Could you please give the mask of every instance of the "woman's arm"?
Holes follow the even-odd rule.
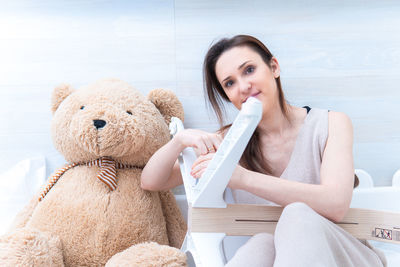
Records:
[[[219,146],[222,140],[219,134],[209,133],[200,130],[190,129],[181,131],[177,134],[165,145],[158,150],[149,160],[142,172],[141,179],[141,187],[146,190],[157,191],[170,189],[182,184],[182,178],[177,159],[182,150],[187,147],[193,147],[200,154],[205,155],[211,150],[215,151]]]
[[[325,149],[323,155],[320,173],[321,179],[321,184],[317,185],[297,182],[283,179],[250,171],[238,166],[235,171],[228,186],[232,188],[245,190],[282,206],[295,202],[303,202],[325,217],[334,221],[340,221],[346,213],[350,205],[352,194],[354,179],[354,172],[352,151],[353,141],[353,133],[351,121],[345,114],[337,112],[329,112],[329,133]]]
[[[173,138],[167,144],[162,147],[151,157],[146,165],[143,170],[141,176],[141,186],[143,189],[152,191],[167,190],[175,187],[182,184],[182,177],[180,173],[179,166],[177,159],[180,153],[183,149],[179,143],[177,139]]]

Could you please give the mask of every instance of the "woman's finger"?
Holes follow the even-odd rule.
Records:
[[[210,160],[211,160],[215,153],[211,153],[204,155],[200,155],[194,162],[192,165],[192,169],[199,164],[205,161]]]
[[[201,177],[204,173],[206,169],[203,169],[201,170],[195,174],[194,178],[201,178]]]
[[[209,136],[210,140],[210,141],[212,144],[213,148],[211,148],[211,152],[213,152],[217,151],[222,142],[223,139],[222,138],[219,134],[215,133],[214,133]]]
[[[208,165],[208,161],[205,161],[201,163],[193,167],[192,166],[191,173],[191,174],[195,174],[202,169],[206,169]]]
[[[215,149],[218,149],[221,144],[223,140],[222,136],[218,133],[215,133],[213,137],[213,138]]]
[[[199,177],[198,174],[199,173],[206,170],[210,162],[210,159],[197,163],[196,165],[192,166],[191,173],[192,176],[197,178]]]
[[[199,154],[203,155],[214,152],[218,149],[219,146],[222,141],[222,136],[218,133],[210,133],[203,131],[195,129],[186,129],[178,134],[181,141],[186,147],[191,146],[189,147],[194,147]]]
[[[205,161],[201,163],[193,167],[192,166],[191,172],[194,174],[201,170],[202,169],[206,169],[208,165],[208,161]]]
[[[208,150],[206,144],[204,142],[202,137],[200,136],[199,136],[195,139],[197,139],[195,142],[194,146],[197,150],[197,151],[200,155],[204,155],[208,153]]]
[[[194,173],[193,173],[192,177],[197,178],[201,178],[202,174],[205,172],[206,168],[204,168],[200,170]]]
[[[214,144],[213,140],[214,141],[209,134],[205,136],[203,136],[203,141],[206,147],[207,151],[205,154],[215,152],[215,148],[213,142]]]

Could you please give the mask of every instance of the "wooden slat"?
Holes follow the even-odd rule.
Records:
[[[276,225],[282,212],[282,207],[237,204],[235,205],[228,205],[227,208],[189,208],[189,228],[191,232],[219,232],[234,236],[249,235],[253,235],[261,232],[274,233]],[[342,221],[336,224],[356,237],[360,239],[375,240],[400,244],[400,213],[396,213],[362,209],[357,209],[351,208]]]

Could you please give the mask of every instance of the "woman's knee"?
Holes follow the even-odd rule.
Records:
[[[256,242],[255,243],[260,245],[263,247],[273,247],[274,245],[274,236],[270,234],[266,233],[259,233],[255,235],[248,241],[252,242]]]
[[[321,233],[324,229],[322,217],[307,205],[301,202],[296,202],[288,205],[284,208],[276,227],[276,236],[282,234],[286,235],[290,233],[291,236],[305,237],[312,234]]]
[[[288,221],[292,223],[294,222],[303,221],[303,219],[307,217],[308,218],[318,216],[318,214],[311,208],[306,204],[301,202],[295,202],[290,204],[289,204],[284,208],[280,217],[279,222]]]
[[[304,259],[315,253],[315,248],[324,248],[326,244],[326,236],[327,226],[323,221],[321,216],[304,203],[293,203],[286,206],[277,224],[274,241],[276,253],[276,257],[277,261],[286,263],[276,266],[294,266],[288,264],[288,259],[290,263],[290,255],[296,255],[301,254]]]

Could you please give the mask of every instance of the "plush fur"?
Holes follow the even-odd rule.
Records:
[[[52,134],[55,147],[61,152],[69,163],[83,163],[105,156],[112,157],[115,161],[137,167],[117,170],[117,188],[113,192],[103,183],[97,179],[100,167],[80,165],[66,171],[40,203],[37,196],[20,212],[15,221],[11,232],[0,238],[0,266],[105,266],[181,266],[185,266],[185,255],[176,248],[180,247],[186,232],[186,225],[171,192],[149,192],[140,188],[140,176],[143,168],[152,154],[169,140],[168,124],[171,117],[175,116],[183,119],[183,107],[173,92],[159,89],[152,91],[147,98],[128,84],[117,79],[106,79],[74,91],[69,85],[62,85],[54,89],[52,101]],[[99,129],[94,128],[93,120],[104,120],[107,124]]]

